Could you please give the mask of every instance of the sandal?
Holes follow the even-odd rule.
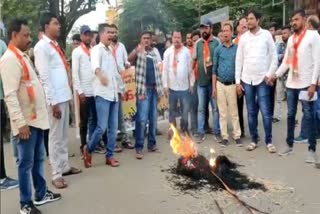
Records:
[[[59,178],[58,178],[54,180],[52,180],[52,185],[58,189],[63,189],[68,187],[66,186],[68,186],[66,181],[61,177]]]
[[[81,170],[74,167],[71,167],[70,170],[62,174],[64,176],[66,176],[78,174],[82,172]]]
[[[257,148],[257,144],[256,144],[252,142],[252,143],[249,144],[246,148],[247,151],[252,151],[256,149]]]
[[[267,145],[267,150],[268,148],[269,153],[276,153],[276,149],[274,145],[271,143]]]

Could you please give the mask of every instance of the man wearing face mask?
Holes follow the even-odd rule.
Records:
[[[198,109],[198,130],[200,143],[205,140],[205,132],[204,128],[205,122],[205,112],[210,102],[211,104],[213,116],[213,132],[215,137],[215,141],[221,142],[220,132],[219,117],[217,104],[216,99],[212,97],[212,75],[213,59],[214,51],[219,44],[219,41],[213,37],[212,32],[212,22],[206,18],[201,21],[200,28],[202,38],[196,43],[194,51],[194,61],[193,66],[198,65],[198,85],[197,89],[199,102]]]

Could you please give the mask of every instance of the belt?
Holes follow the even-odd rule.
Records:
[[[235,84],[235,81],[227,82],[218,81],[220,82],[220,83],[227,86]]]

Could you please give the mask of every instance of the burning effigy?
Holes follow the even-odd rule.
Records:
[[[226,156],[222,155],[217,155],[213,148],[210,149],[210,158],[208,159],[202,155],[199,155],[196,144],[193,141],[190,136],[186,135],[185,136],[181,135],[175,127],[171,124],[171,129],[173,133],[172,137],[170,141],[170,145],[174,153],[180,156],[178,160],[177,165],[175,169],[177,174],[187,176],[192,179],[199,180],[203,179],[213,186],[214,189],[225,189],[225,184],[229,188],[233,190],[256,189],[266,190],[263,184],[258,183],[251,180],[245,175],[237,170],[237,166],[241,166],[229,160]]]
[[[264,191],[267,190],[264,184],[253,181],[244,174],[237,170],[240,165],[233,162],[223,155],[217,155],[213,148],[210,149],[210,158],[206,158],[205,156],[199,154],[198,151],[197,146],[189,135],[181,135],[177,129],[172,124],[170,128],[171,133],[170,146],[175,154],[179,155],[177,165],[171,168],[171,173],[181,176],[185,176],[190,178],[190,183],[178,184],[182,188],[186,190],[193,188],[204,182],[211,187],[212,190],[225,190],[232,196],[251,213],[257,212],[266,213],[257,209],[257,208],[251,206],[238,197],[235,191],[241,190],[256,189]]]

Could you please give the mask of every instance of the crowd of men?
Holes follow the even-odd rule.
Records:
[[[283,150],[278,153],[283,156],[293,153],[294,134],[298,102],[302,104],[303,114],[301,133],[296,141],[308,141],[309,145],[306,163],[317,164],[316,142],[319,132],[313,127],[318,127],[320,107],[318,82],[320,69],[320,36],[316,30],[319,26],[319,20],[313,18],[306,21],[305,10],[298,10],[293,13],[290,25],[281,29],[282,42],[275,42],[276,26],[271,25],[268,31],[260,27],[262,15],[258,11],[250,10],[245,17],[240,18],[236,25],[236,38],[231,24],[224,23],[218,37],[214,37],[212,23],[207,19],[201,20],[200,31],[186,34],[186,46],[182,40],[182,32],[178,30],[173,31],[171,40],[162,57],[155,45],[155,35],[148,31],[142,32],[139,43],[128,56],[125,45],[118,41],[116,25],[100,24],[97,39],[87,25],[81,26],[79,42],[74,44],[71,64],[67,61],[64,53],[57,42],[60,35],[60,25],[57,17],[49,13],[43,15],[40,21],[42,33],[34,48],[33,61],[27,54],[31,41],[31,32],[25,19],[14,19],[8,26],[8,47],[5,52],[5,44],[0,43],[1,50],[0,71],[4,94],[1,98],[1,189],[20,188],[20,214],[41,213],[36,207],[60,199],[61,195],[48,191],[44,173],[44,162],[46,154],[44,141],[46,130],[48,141],[47,152],[52,170],[52,185],[58,189],[67,188],[66,176],[81,173],[81,170],[71,166],[69,162],[68,141],[70,101],[75,97],[75,106],[79,106],[80,140],[80,148],[85,168],[92,167],[92,154],[97,150],[101,150],[101,140],[105,145],[106,164],[116,168],[120,163],[114,158],[114,152],[120,152],[123,148],[136,150],[136,159],[143,159],[144,140],[147,138],[147,151],[153,153],[159,152],[156,141],[157,125],[157,105],[160,97],[167,96],[169,103],[169,122],[177,127],[176,117],[181,115],[180,128],[181,134],[192,134],[200,143],[205,139],[209,126],[209,103],[212,111],[212,133],[215,141],[224,147],[230,144],[228,130],[228,115],[230,115],[233,129],[232,138],[237,146],[243,146],[242,139],[245,135],[243,114],[244,98],[246,101],[248,126],[252,142],[245,147],[250,152],[256,149],[260,138],[258,134],[258,113],[261,112],[265,136],[264,139],[268,152],[273,153],[277,151],[272,138],[272,122],[278,122],[281,118],[281,102],[286,98],[288,106],[287,123],[287,141]],[[122,106],[122,97],[127,92],[122,73],[131,66],[135,66],[136,103],[135,128],[135,145],[131,144],[125,124]],[[18,181],[7,177],[4,164],[3,145],[3,132],[6,121],[4,107],[5,103],[9,112],[12,134],[16,141],[17,155]],[[117,145],[117,133],[119,129],[122,137],[121,145]],[[36,194],[32,201],[31,173]]]

